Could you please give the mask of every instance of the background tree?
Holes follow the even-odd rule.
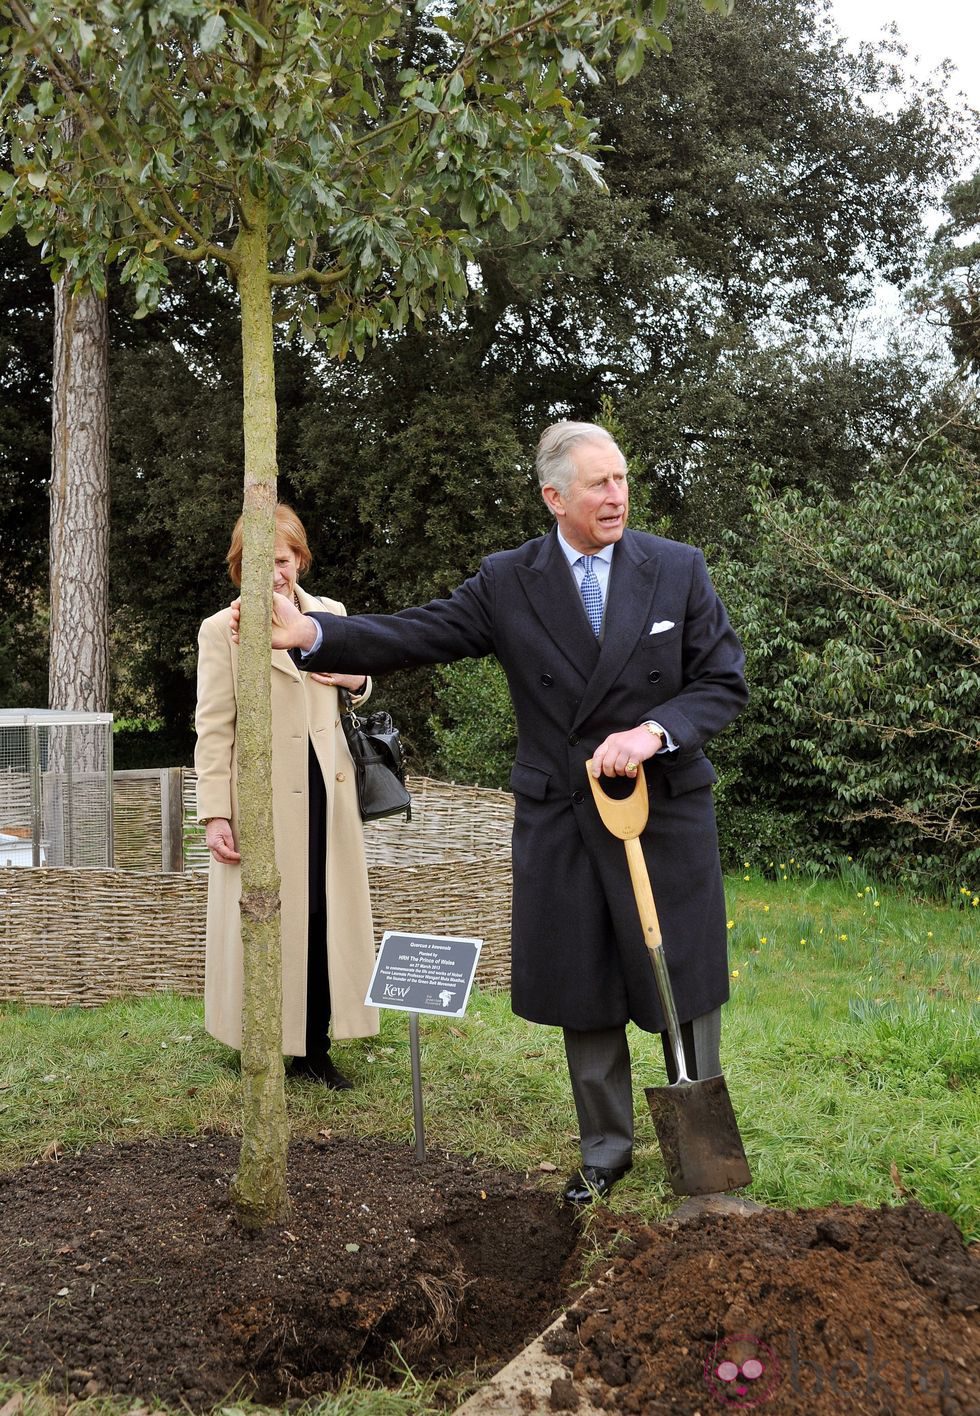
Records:
[[[969,178],[952,186],[946,194],[947,221],[936,232],[930,262],[931,287],[925,296],[947,329],[952,353],[964,369],[975,375],[980,371],[980,170]]]
[[[141,0],[65,5],[11,1],[0,6],[0,52],[10,73],[0,108],[12,134],[0,233],[18,220],[34,238],[43,238],[55,274],[98,290],[103,259],[119,262],[142,311],[153,308],[168,277],[167,258],[225,268],[235,280],[241,313],[245,495],[238,717],[245,1005],[242,1065],[247,1121],[233,1193],[245,1222],[260,1223],[284,1211],[287,1131],[283,1091],[278,893],[270,804],[269,628],[276,486],[276,401],[273,344],[273,292],[297,294],[286,313],[311,336],[323,334],[331,354],[362,353],[381,330],[416,324],[464,295],[472,232],[495,214],[511,230],[528,214],[527,188],[570,181],[576,166],[594,169],[592,123],[564,90],[619,48],[619,77],[637,72],[648,49],[661,47],[668,0],[658,0],[651,17],[641,6],[559,0],[553,4],[360,9],[349,5],[191,0],[155,5]],[[701,0],[706,9],[728,9],[727,0]]]
[[[904,84],[891,47],[850,55],[820,6],[798,0],[743,0],[725,26],[713,26],[692,10],[674,52],[618,90],[605,85],[586,97],[600,116],[607,198],[588,189],[533,193],[531,223],[510,234],[498,223],[475,256],[469,296],[458,317],[380,345],[362,365],[324,370],[322,391],[310,384],[295,478],[301,503],[329,515],[329,550],[344,574],[350,608],[391,610],[444,592],[473,570],[489,548],[520,542],[547,527],[531,466],[537,433],[556,416],[595,418],[611,394],[635,456],[633,487],[648,486],[654,514],[669,516],[674,536],[716,543],[725,524],[748,527],[747,470],[755,461],[770,468],[774,486],[826,485],[846,496],[877,458],[910,445],[937,384],[927,356],[914,348],[856,351],[853,325],[875,279],[907,279],[926,247],[922,213],[960,156],[965,123],[939,92]],[[382,690],[404,724],[416,766],[432,762],[430,722],[471,729],[436,703],[438,670],[386,678]]]
[[[52,334],[51,280],[19,230],[12,230],[0,243],[0,607],[0,702],[7,706],[42,707],[47,703],[47,603],[46,588],[48,533],[47,489],[50,476],[51,419],[50,397]]]
[[[980,527],[980,481],[975,460],[937,434],[896,467],[880,467],[847,502],[827,491],[817,500],[791,489],[776,495],[761,474],[750,494],[760,533],[749,556],[741,543],[738,562],[719,556],[717,582],[747,646],[749,683],[755,691],[741,733],[722,736],[717,757],[723,776],[723,811],[731,850],[830,860],[858,850],[869,868],[893,873],[915,886],[936,889],[976,873],[980,860],[980,594],[975,569]]]
[[[48,701],[51,708],[106,712],[110,702],[109,647],[109,477],[108,308],[104,295],[86,286],[75,292],[68,276],[63,274],[55,286],[50,505],[49,578],[50,631]]]
[[[613,393],[642,461],[637,470],[678,536],[702,542],[745,518],[745,471],[754,461],[768,466],[779,486],[824,482],[845,492],[879,453],[908,445],[936,382],[921,350],[855,353],[853,322],[871,278],[885,270],[898,280],[918,259],[922,210],[938,189],[963,136],[963,119],[937,94],[904,85],[900,56],[887,46],[849,57],[827,17],[812,0],[742,0],[731,19],[717,27],[690,10],[680,44],[606,100],[603,89],[580,84],[577,95],[622,150],[603,153],[610,195],[537,189],[528,195],[529,221],[510,233],[499,220],[481,228],[464,309],[381,339],[361,363],[330,364],[280,335],[276,352],[281,486],[311,526],[316,576],[333,579],[352,609],[391,609],[447,588],[473,569],[486,548],[538,533],[543,523],[529,458],[540,426],[556,414],[594,417],[604,390]],[[197,624],[229,592],[219,552],[237,509],[239,351],[235,292],[188,272],[150,318],[131,323],[109,274],[114,338],[112,615],[116,640],[114,704],[120,713],[146,712],[164,720],[166,732],[145,735],[160,764],[189,760]],[[431,766],[431,673],[379,686],[407,728],[415,767]],[[793,224],[790,176],[813,172],[805,232]],[[789,311],[780,278],[796,292]],[[181,511],[192,488],[195,513]]]

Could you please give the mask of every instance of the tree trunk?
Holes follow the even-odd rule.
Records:
[[[271,297],[268,268],[268,219],[265,204],[252,197],[243,202],[242,229],[236,243],[242,324],[245,473],[241,627],[238,680],[238,772],[240,847],[242,858],[241,922],[244,966],[242,1069],[243,1099],[243,1135],[239,1165],[231,1190],[240,1219],[247,1228],[257,1229],[287,1213],[286,1168],[289,1132],[285,1101],[282,1049],[282,998],[279,879],[275,858],[272,810],[271,646],[270,635],[276,499],[276,406]]]
[[[49,707],[67,710],[108,711],[109,702],[108,613],[109,479],[108,462],[108,325],[106,300],[88,292],[73,297],[63,278],[55,287],[54,353],[52,411],[52,473],[50,491],[50,600]]]

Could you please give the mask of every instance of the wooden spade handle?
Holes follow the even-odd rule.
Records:
[[[639,839],[631,838],[624,841],[632,885],[646,944],[650,951],[662,950],[662,938],[659,921],[648,872]]]
[[[673,1056],[679,1084],[690,1084],[691,1080],[687,1068],[676,1007],[651,884],[640,842],[637,838],[628,838],[624,841],[635,900],[664,1014],[668,1038]]]

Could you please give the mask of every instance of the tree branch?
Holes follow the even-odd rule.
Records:
[[[887,738],[902,736],[913,738],[918,736],[942,734],[961,741],[980,751],[980,740],[971,735],[930,720],[915,726],[902,726],[878,723],[864,718],[841,716],[824,711],[811,710],[815,719],[823,722],[867,729],[878,733]]]
[[[269,279],[270,285],[281,287],[290,287],[306,283],[314,284],[323,288],[329,288],[341,281],[350,271],[349,265],[328,272],[319,270],[314,267],[309,266],[300,271],[289,273],[271,273]]]
[[[802,562],[816,569],[832,584],[868,600],[876,600],[888,605],[908,621],[924,624],[971,650],[980,658],[980,639],[960,631],[953,621],[943,619],[906,601],[897,599],[875,586],[858,584],[836,569],[815,547],[779,524],[769,505],[763,504],[760,509],[776,535],[793,550]]]
[[[36,58],[52,77],[87,136],[106,163],[125,204],[139,226],[175,256],[191,263],[197,263],[209,256],[231,266],[235,264],[231,252],[206,240],[177,208],[169,194],[156,177],[152,179],[154,188],[164,199],[178,232],[175,236],[150,218],[127,181],[119,176],[118,162],[107,146],[92,119],[92,111],[124,149],[125,145],[117,124],[96,100],[92,88],[67,60],[63,62],[44,36],[31,22],[30,17],[17,0],[12,0],[10,8],[27,35]],[[180,233],[193,243],[190,247],[181,243]]]

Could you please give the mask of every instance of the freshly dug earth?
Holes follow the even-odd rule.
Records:
[[[741,1407],[768,1410],[775,1416],[933,1416],[980,1416],[980,1245],[967,1250],[957,1227],[946,1217],[913,1205],[875,1211],[857,1207],[765,1212],[747,1217],[708,1215],[688,1223],[636,1229],[622,1239],[616,1262],[546,1340],[546,1349],[561,1357],[575,1381],[553,1383],[551,1405],[556,1411],[577,1407],[576,1385],[597,1407],[644,1416],[691,1416]]]
[[[289,1158],[290,1218],[252,1237],[239,1230],[228,1202],[228,1181],[237,1161],[237,1141],[207,1136],[102,1147],[0,1178],[0,1376],[23,1381],[51,1372],[53,1387],[73,1398],[112,1392],[205,1410],[234,1393],[277,1405],[331,1391],[352,1365],[370,1368],[384,1381],[400,1357],[419,1375],[444,1375],[443,1399],[454,1406],[461,1386],[490,1375],[571,1302],[581,1263],[576,1218],[525,1176],[443,1153],[419,1165],[408,1147],[327,1137],[293,1143]],[[877,1211],[848,1208],[705,1218],[649,1228],[599,1208],[589,1241],[617,1254],[610,1269],[547,1339],[570,1371],[551,1387],[551,1409],[573,1411],[584,1394],[598,1407],[643,1416],[694,1416],[754,1405],[777,1416],[980,1416],[980,1261],[948,1219],[914,1205]]]
[[[418,1163],[411,1149],[380,1142],[331,1139],[293,1142],[289,1157],[290,1216],[255,1236],[242,1233],[231,1210],[227,1185],[237,1163],[238,1142],[208,1136],[93,1147],[78,1156],[0,1176],[0,1375],[13,1380],[35,1379],[50,1371],[53,1388],[77,1397],[113,1392],[206,1409],[233,1393],[273,1404],[328,1392],[351,1366],[372,1367],[385,1379],[392,1342],[416,1374],[492,1372],[542,1330],[559,1309],[577,1272],[575,1223],[554,1197],[515,1173],[443,1155]]]

